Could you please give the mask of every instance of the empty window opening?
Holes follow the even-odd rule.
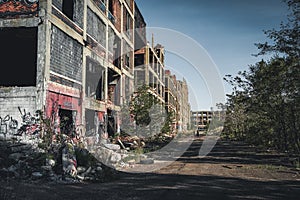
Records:
[[[60,125],[60,131],[61,133],[66,135],[71,136],[73,137],[74,125],[74,117],[75,111],[62,109],[59,109]]]
[[[115,104],[115,105],[119,105],[120,103],[120,75],[114,71],[110,69],[109,68],[108,75],[108,100]]]
[[[115,118],[115,113],[116,115],[115,111],[108,109],[107,110],[107,132],[109,137],[114,137],[116,133],[117,127],[116,121]]]
[[[2,70],[0,74],[0,86],[36,86],[37,50],[37,28],[36,27],[32,28],[0,28],[0,43],[2,48],[0,48],[1,62]]]
[[[113,6],[113,0],[109,0],[108,4],[108,8],[109,12],[113,14],[114,9]]]
[[[113,64],[120,69],[121,67],[121,39],[119,37],[115,36],[114,40],[113,51]]]
[[[104,81],[105,69],[100,64],[95,61],[94,61],[88,57],[87,56],[86,73],[86,96],[89,97],[93,97],[98,100],[104,100]]]
[[[62,11],[69,19],[73,20],[74,8],[74,0],[63,0],[62,7]]]

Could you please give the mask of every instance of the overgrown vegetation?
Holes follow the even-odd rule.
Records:
[[[174,113],[170,113],[165,110],[165,105],[160,103],[160,102],[156,96],[152,94],[150,86],[144,85],[139,87],[128,104],[125,104],[122,109],[122,131],[130,135],[139,135],[143,132],[143,136],[150,137],[155,134],[164,133],[171,133],[171,124],[174,117]]]
[[[279,30],[272,29],[264,32],[273,42],[271,43],[256,44],[259,50],[258,56],[268,54],[272,55],[271,59],[267,61],[263,60],[249,67],[248,71],[239,72],[237,76],[227,75],[224,79],[233,86],[233,90],[232,94],[228,95],[227,112],[223,136],[232,139],[243,140],[256,145],[275,149],[279,151],[300,154],[300,131],[299,127],[300,117],[300,65],[300,61],[299,57],[300,53],[300,31],[299,27],[300,17],[300,0],[285,0],[291,12],[286,23],[282,23]]]

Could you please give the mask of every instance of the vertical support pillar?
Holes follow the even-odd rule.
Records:
[[[42,23],[38,26],[37,51],[37,84],[36,89],[37,87],[36,109],[44,111],[44,106],[46,105],[47,85],[47,84],[50,79],[50,56],[51,34],[51,24],[49,20],[51,14],[52,8],[52,0],[40,0],[39,3],[40,10],[39,11],[39,15],[42,20]]]
[[[85,46],[83,46],[83,50],[82,65],[82,79],[81,98],[82,104],[81,109],[82,109],[81,123],[85,125],[85,118],[86,100],[86,90],[85,92],[86,84],[86,60],[87,50]],[[87,38],[87,0],[84,0],[83,6],[84,4],[83,15],[83,38],[85,42]]]

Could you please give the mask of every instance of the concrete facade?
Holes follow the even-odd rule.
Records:
[[[164,97],[164,90],[165,86],[164,79],[164,47],[159,44],[154,47],[148,43],[144,47],[135,50],[135,87],[136,89],[141,86],[144,85],[150,86],[152,94],[157,97],[161,104],[165,104]]]
[[[34,44],[25,56],[34,61],[25,61],[23,68],[21,62],[10,62],[14,58],[8,53],[3,63],[11,63],[11,67],[15,72],[20,71],[26,78],[16,76],[12,71],[1,75],[0,101],[1,99],[0,116],[10,115],[20,120],[20,115],[17,107],[25,108],[32,113],[36,110],[41,110],[50,118],[59,124],[66,116],[73,131],[77,126],[85,125],[87,133],[100,133],[104,138],[107,131],[110,136],[119,131],[119,123],[118,114],[121,105],[132,92],[133,87],[125,87],[125,84],[133,85],[134,43],[133,29],[134,25],[134,0],[56,0],[12,1],[0,1],[0,33],[2,38],[1,42],[5,42],[3,38],[12,41],[12,45],[16,48],[30,44]],[[58,132],[67,131],[57,128]],[[8,52],[2,48],[1,53]],[[17,78],[17,81],[9,81]],[[25,36],[24,30],[28,32]]]
[[[12,0],[0,1],[0,43],[4,45],[0,46],[1,64],[7,69],[0,74],[0,117],[8,115],[22,123],[22,118],[18,108],[24,109],[32,114],[39,110],[43,111],[46,117],[51,119],[57,133],[71,134],[78,127],[84,127],[84,131],[87,136],[92,138],[97,136],[105,139],[120,131],[120,113],[122,105],[129,100],[137,87],[144,84],[150,86],[152,94],[158,98],[162,105],[166,105],[167,110],[175,112],[174,128],[180,123],[180,129],[185,130],[187,114],[188,91],[185,80],[178,83],[175,76],[171,77],[171,72],[165,72],[165,51],[163,46],[159,44],[155,46],[153,37],[151,45],[146,40],[146,23],[134,0]],[[68,129],[59,126],[59,124],[67,124]],[[12,48],[4,48],[7,44]]]
[[[224,121],[225,115],[225,111],[192,111],[191,114],[191,124],[193,129],[196,130],[199,128],[203,130],[207,129],[207,128],[209,124],[213,119],[221,121]]]
[[[190,108],[188,95],[188,86],[186,81],[183,77],[183,80],[177,80],[177,91],[178,97],[177,95],[178,101],[178,105],[179,103],[178,110],[178,115],[179,113],[178,120],[178,127],[179,131],[187,131],[190,123]]]
[[[166,110],[170,113],[172,113],[172,118],[173,116],[172,123],[172,129],[173,131],[177,130],[178,121],[179,117],[179,105],[178,98],[177,83],[176,76],[172,74],[170,70],[165,70],[165,102]]]

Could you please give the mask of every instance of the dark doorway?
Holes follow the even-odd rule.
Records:
[[[1,68],[0,77],[0,86],[36,86],[37,52],[37,27],[30,28],[26,27],[27,28],[0,28],[0,42],[1,46],[0,51]]]
[[[115,111],[109,110],[108,108],[107,113],[107,128],[108,136],[110,137],[114,137],[114,136],[116,132],[116,126],[115,119],[114,114],[115,116]]]
[[[93,136],[96,132],[96,124],[97,126],[96,117],[96,111],[94,110],[86,109],[85,114],[86,131],[86,136]]]
[[[60,132],[69,136],[73,137],[74,124],[73,115],[73,111],[71,110],[59,109],[60,125]]]

